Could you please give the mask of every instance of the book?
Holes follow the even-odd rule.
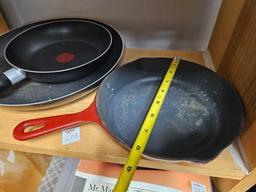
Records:
[[[152,169],[138,168],[135,173],[132,181],[129,187],[128,192],[187,192],[212,192],[211,181],[209,176],[196,175],[196,174],[173,171],[158,170]],[[123,166],[121,165],[115,164],[96,161],[84,160],[80,160],[75,173],[76,176],[86,179],[84,187],[83,192],[112,192],[116,182],[121,172]]]

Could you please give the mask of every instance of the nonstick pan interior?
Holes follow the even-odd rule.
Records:
[[[28,72],[57,72],[61,70],[67,70],[83,66],[92,62],[104,55],[110,48],[112,43],[112,37],[109,31],[103,26],[95,22],[78,20],[61,20],[59,21],[53,21],[35,26],[21,33],[12,39],[6,48],[5,53],[6,60],[12,65]]]
[[[185,61],[181,61],[165,100],[160,113],[145,150],[145,154],[153,157],[170,160],[181,160],[204,161],[214,158],[217,154],[237,137],[243,128],[244,116],[243,108],[240,99],[233,89],[213,72],[201,66]],[[152,101],[171,60],[166,58],[146,58],[137,60],[118,69],[105,79],[101,85],[97,95],[97,111],[104,125],[114,137],[127,146],[132,147],[139,130]]]

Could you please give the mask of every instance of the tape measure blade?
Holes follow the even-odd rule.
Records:
[[[165,97],[167,93],[172,81],[179,63],[180,62],[180,58],[176,57],[174,57],[168,69],[153,101],[148,112],[139,132],[136,138],[133,146],[130,152],[127,160],[126,163],[123,168],[116,185],[113,191],[116,192],[126,192],[138,165],[139,161],[144,150],[153,128],[156,121]]]

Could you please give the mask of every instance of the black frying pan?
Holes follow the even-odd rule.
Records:
[[[13,38],[6,46],[4,55],[6,60],[13,68],[3,73],[0,78],[0,90],[4,90],[8,87],[22,80],[27,76],[35,81],[51,83],[56,83],[69,81],[83,77],[99,67],[106,59],[112,44],[112,36],[108,29],[98,23],[92,21],[74,20],[61,20],[40,24],[24,31]]]
[[[220,151],[231,143],[240,133],[244,124],[244,113],[242,104],[240,99],[236,92],[228,84],[212,71],[199,65],[186,61],[182,60],[178,68],[171,86],[168,92],[155,125],[152,132],[145,150],[144,155],[158,159],[173,160],[207,161],[218,155]],[[89,108],[81,112],[73,114],[35,119],[22,122],[14,129],[13,135],[16,139],[23,140],[30,139],[63,128],[71,127],[84,122],[93,121],[106,128],[106,130],[120,142],[131,149],[142,123],[171,60],[167,58],[143,58],[130,63],[112,72],[101,84],[95,101]],[[31,132],[24,133],[24,128],[36,125],[41,125],[45,127]]]
[[[107,28],[110,32],[112,36],[112,43],[108,58],[101,65],[98,69],[87,75],[76,80],[60,83],[44,83],[32,81],[28,79],[16,85],[4,92],[0,93],[0,106],[15,107],[15,109],[29,110],[34,109],[33,105],[39,108],[48,108],[65,103],[70,102],[85,95],[88,91],[96,88],[100,83],[116,66],[121,58],[123,52],[124,46],[121,36],[114,28],[108,25],[102,23],[96,22]],[[64,18],[56,20],[50,20],[33,23],[14,29],[0,36],[0,72],[6,71],[10,66],[5,62],[3,54],[6,44],[16,35],[23,31],[39,24],[46,23],[51,21],[66,20],[77,20],[88,21],[88,20],[77,18]]]

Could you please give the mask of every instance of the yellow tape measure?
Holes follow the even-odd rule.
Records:
[[[139,133],[130,152],[129,156],[123,168],[116,185],[113,191],[116,192],[126,192],[128,188],[133,176],[136,169],[139,161],[144,150],[146,146],[147,142],[152,130],[159,113],[165,97],[171,84],[173,78],[177,68],[180,61],[180,58],[176,57],[174,57],[170,65],[162,82],[154,99],[145,119],[143,123]]]

